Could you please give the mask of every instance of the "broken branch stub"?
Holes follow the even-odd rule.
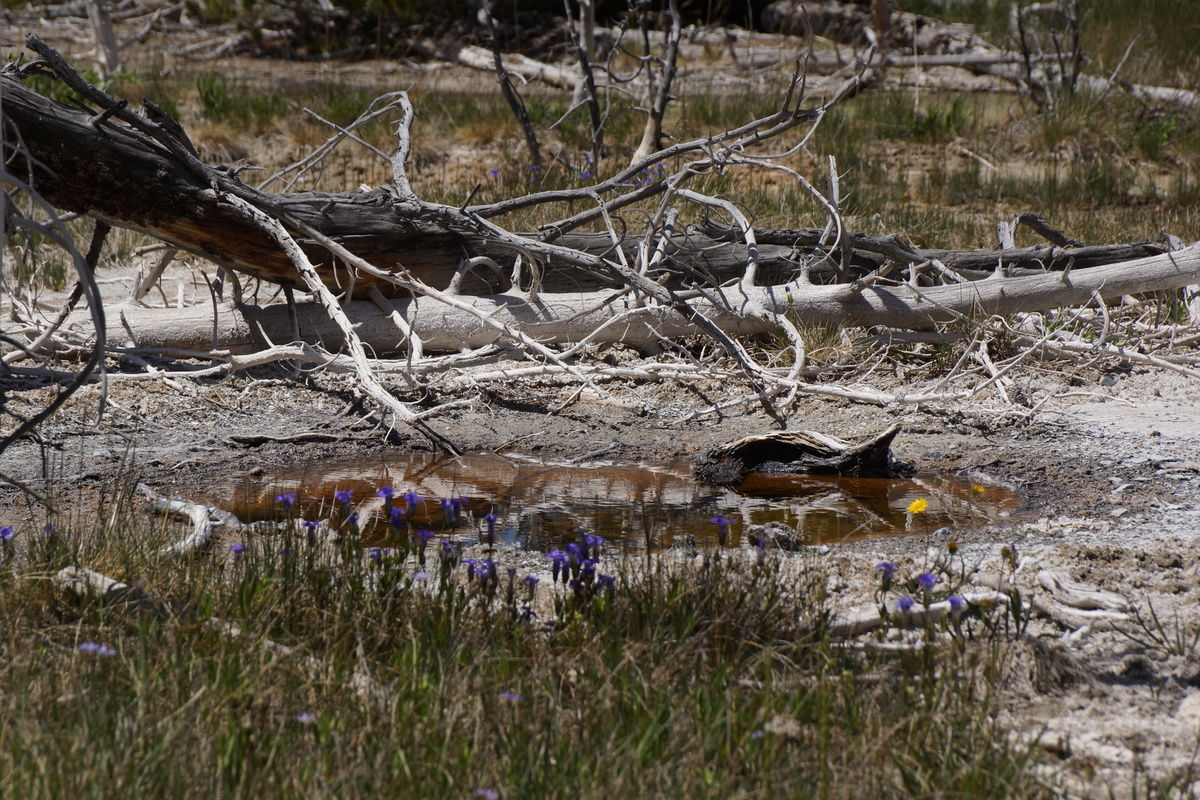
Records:
[[[741,486],[751,474],[776,475],[837,475],[887,478],[896,477],[907,471],[907,465],[895,460],[890,451],[891,442],[902,428],[897,424],[878,434],[860,438],[856,443],[814,431],[779,431],[763,435],[746,437],[731,443],[712,448],[694,465],[694,473],[701,482],[717,485]]]

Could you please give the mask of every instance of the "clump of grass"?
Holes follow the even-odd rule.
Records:
[[[289,112],[288,100],[282,91],[268,92],[257,91],[235,83],[231,84],[224,76],[216,72],[198,76],[196,80],[196,88],[204,117],[211,122],[224,122],[241,125],[248,125],[256,132],[260,133],[273,126]]]
[[[792,795],[801,790],[819,797],[906,797],[918,793],[994,797],[1048,795],[1033,773],[1029,750],[1016,750],[993,722],[993,700],[978,668],[986,647],[930,648],[887,664],[838,646],[828,636],[823,575],[816,561],[779,558],[770,551],[720,551],[681,561],[620,562],[595,534],[553,555],[554,576],[525,575],[499,567],[488,549],[469,559],[453,539],[416,538],[403,513],[395,514],[389,546],[361,553],[349,497],[337,499],[331,523],[346,534],[333,558],[310,541],[293,499],[280,495],[283,534],[237,544],[224,558],[158,563],[162,530],[131,513],[129,493],[123,489],[95,524],[62,524],[53,547],[38,545],[19,574],[7,549],[0,590],[9,684],[22,687],[0,709],[2,794],[32,798],[132,792],[182,796],[292,797],[639,796]],[[59,594],[43,577],[72,562],[90,563],[143,588],[153,600],[128,605],[81,602]],[[356,674],[382,691],[365,701],[349,687]],[[883,669],[891,679],[863,681],[858,676]],[[207,620],[237,624],[239,635]]]

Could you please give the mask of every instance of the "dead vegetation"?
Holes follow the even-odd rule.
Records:
[[[451,371],[462,386],[477,387],[526,372],[561,377],[602,395],[604,379],[729,381],[730,391],[712,411],[758,402],[782,424],[794,399],[807,394],[881,404],[995,403],[995,410],[1029,416],[1053,398],[1010,393],[1012,372],[1045,361],[1133,364],[1194,375],[1189,313],[1174,291],[1198,282],[1195,249],[1166,234],[1157,243],[1088,247],[1029,212],[1003,217],[996,234],[999,249],[954,250],[917,247],[902,236],[855,233],[849,219],[864,219],[869,193],[847,186],[846,168],[862,173],[876,144],[838,141],[838,153],[812,158],[829,126],[857,127],[842,109],[847,98],[896,74],[908,56],[960,71],[1022,66],[1016,82],[1046,120],[1068,113],[1082,89],[1078,46],[1050,58],[1045,37],[1026,36],[1022,51],[996,49],[969,30],[903,14],[894,15],[878,50],[822,50],[813,33],[852,46],[873,35],[865,17],[832,22],[811,11],[787,23],[788,4],[774,4],[772,14],[784,31],[803,23],[806,37],[685,29],[673,5],[659,18],[628,17],[613,29],[582,16],[572,25],[575,59],[556,66],[461,48],[451,55],[458,62],[560,87],[572,97],[557,121],[535,111],[552,93],[507,85],[529,156],[498,166],[454,202],[419,178],[426,140],[412,132],[419,109],[406,92],[390,93],[352,121],[322,120],[335,131],[327,142],[251,187],[243,165],[213,167],[197,155],[216,146],[211,130],[194,142],[163,107],[150,104],[141,115],[77,74],[50,46],[30,40],[38,55],[93,111],[83,115],[52,106],[20,87],[42,64],[13,65],[5,88],[12,149],[41,192],[59,207],[159,238],[168,245],[119,313],[125,352],[168,377],[215,377],[276,362],[354,371],[389,423],[407,422],[450,449],[455,447],[425,422],[437,409],[413,412],[400,398],[428,390],[435,376]],[[883,390],[871,386],[859,354],[809,361],[811,330],[859,327],[882,342],[955,353],[945,370],[925,385]],[[704,117],[703,103],[669,102],[701,79],[714,99],[736,87],[780,86],[773,111],[741,126],[666,145],[662,128],[675,112]],[[86,323],[65,304],[46,320],[33,291],[11,293],[11,315],[29,332],[5,362],[94,353],[97,321]],[[927,173],[925,191],[979,190],[992,158],[962,144],[963,111],[890,112],[907,130],[941,144],[972,168]],[[211,300],[188,313],[146,308],[146,296],[177,248],[211,260],[222,270],[208,284]],[[337,163],[337,147],[357,142],[388,165],[390,184],[353,192],[267,193],[296,187]],[[196,82],[201,103],[213,118],[269,120],[279,106],[268,93],[239,112],[227,80]],[[765,197],[820,212],[824,228],[758,227]],[[633,369],[587,362],[585,348],[614,342],[635,346],[647,357]],[[102,142],[112,155],[71,162],[83,148],[44,149],[53,141]],[[264,303],[238,273],[280,285],[286,303]],[[1021,224],[1050,244],[1019,248],[1016,233]],[[704,63],[727,59],[738,68],[705,79]],[[398,119],[395,144],[383,145],[379,123]],[[294,303],[293,289],[310,292],[322,306]],[[913,202],[908,179],[896,183],[900,203]],[[46,367],[24,368],[23,380],[45,380]],[[641,131],[625,108],[643,102]],[[532,359],[529,367],[495,366],[510,358]],[[1087,192],[1105,175],[1078,176]],[[791,61],[792,78],[778,85],[779,71]],[[1073,198],[1041,179],[1068,206]],[[551,144],[541,164],[538,136]],[[1155,102],[1188,102],[1186,93]],[[733,110],[721,99],[717,118]]]

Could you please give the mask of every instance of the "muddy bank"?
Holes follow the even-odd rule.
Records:
[[[1077,392],[1079,403],[1066,400],[1027,420],[994,408],[930,411],[860,405],[821,399],[801,400],[788,417],[789,427],[846,436],[877,432],[898,421],[903,427],[893,451],[920,470],[964,474],[1014,488],[1025,507],[1019,518],[1072,515],[1131,523],[1148,520],[1193,496],[1199,423],[1191,413],[1187,382],[1149,373],[1113,377],[1114,384]],[[315,376],[302,383],[266,373],[214,382],[115,379],[109,384],[104,419],[95,426],[100,387],[85,387],[43,430],[44,445],[28,439],[4,454],[0,468],[11,477],[36,484],[49,477],[63,487],[112,479],[125,470],[163,491],[330,458],[350,458],[429,450],[428,442],[406,429],[384,430],[374,424],[352,380],[337,376]],[[431,423],[469,453],[511,453],[542,459],[689,463],[713,445],[772,430],[772,421],[757,407],[691,421],[680,420],[711,405],[703,387],[683,388],[653,384],[604,384],[605,397],[586,391],[572,401],[576,388],[527,382],[459,397],[472,403],[434,418]],[[8,408],[25,414],[47,399],[45,389],[9,394]],[[426,398],[428,407],[453,398],[443,395]]]

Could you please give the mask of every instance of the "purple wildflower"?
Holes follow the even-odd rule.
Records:
[[[540,582],[540,578],[534,575],[527,575],[521,580],[525,585],[529,587],[531,593],[539,582]]]
[[[359,516],[357,512],[351,512],[347,518],[347,522],[352,529],[357,529],[359,520]]]
[[[390,513],[390,523],[393,528],[398,530],[405,525],[405,513],[404,509],[397,507],[392,507]]]
[[[484,559],[480,562],[481,572],[481,577],[485,580],[490,581],[494,581],[498,579],[497,570],[497,565],[495,561],[491,559]]]
[[[580,561],[580,568],[579,573],[580,579],[587,583],[593,582],[595,575],[595,561],[590,558],[585,558]]]
[[[723,548],[726,544],[729,524],[734,522],[734,519],[719,515],[710,518],[709,522],[716,524],[718,527],[718,533],[719,545]]]
[[[605,541],[603,537],[598,535],[586,536],[585,542],[587,549],[590,553],[590,557],[594,560],[599,560],[601,547]]]
[[[915,602],[911,597],[903,596],[897,599],[896,604],[898,609],[904,614],[908,614],[915,604]]]
[[[509,691],[505,691],[498,694],[501,699],[509,702],[518,703],[523,700],[523,696],[517,693]]]
[[[370,549],[369,554],[370,559],[376,563],[380,563],[387,551],[383,548],[376,547]]]
[[[758,730],[750,733],[750,738],[753,740],[761,739],[765,737],[766,734],[764,730]]]
[[[304,712],[295,716],[293,719],[303,725],[310,725],[316,722],[317,718],[316,716],[308,712]]]
[[[385,501],[390,501],[393,497],[395,493],[394,487],[388,485],[381,487],[377,490],[376,495],[377,496],[385,499]]]
[[[581,179],[584,180],[588,179],[592,177],[592,173],[590,172],[583,172],[580,176]]]
[[[615,576],[609,575],[601,574],[597,576],[599,585],[611,596],[615,589]]]
[[[411,490],[404,494],[403,496],[408,508],[408,514],[411,519],[417,505],[421,503],[424,499],[424,497]]]
[[[47,522],[43,528],[43,532],[51,537],[56,531],[56,527],[52,522]]]
[[[426,549],[429,539],[435,536],[434,532],[429,530],[421,530],[416,533],[419,541],[418,548],[418,560],[420,565],[424,566]]]
[[[335,501],[342,506],[345,511],[353,499],[353,490],[346,489],[348,490],[339,490],[335,491]]]
[[[298,498],[296,494],[291,492],[287,492],[279,494],[275,498],[275,503],[283,505],[285,513],[290,512],[296,503]]]
[[[490,170],[489,169],[488,173],[490,176],[495,177],[500,173],[500,169],[498,168],[494,168]]]
[[[245,553],[246,549],[244,545],[239,543],[239,544],[230,545],[229,550],[235,558],[239,558]]]
[[[926,572],[918,576],[916,580],[917,582],[924,592],[930,592],[939,579],[936,575]]]
[[[13,526],[0,526],[0,543],[9,543],[16,535],[13,531]]]
[[[485,800],[498,800],[499,794],[496,790],[484,787],[479,787],[474,791],[475,796],[483,798]]]
[[[110,657],[117,654],[116,650],[101,643],[87,641],[79,644],[76,649],[80,652],[90,654],[99,657]]]
[[[490,512],[484,517],[487,527],[487,542],[490,546],[494,544],[495,527],[498,518],[494,513]]]
[[[547,557],[553,559],[552,571],[553,581],[557,583],[561,572],[565,582],[566,574],[566,568],[569,556],[567,554],[556,548],[549,553]]]
[[[429,577],[429,573],[425,571],[420,571],[412,575],[412,579],[416,581],[424,581]]]

